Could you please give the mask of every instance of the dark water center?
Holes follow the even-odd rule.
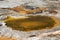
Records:
[[[55,23],[55,19],[54,21],[53,18],[46,16],[31,16],[28,18],[20,19],[22,18],[11,20],[13,19],[5,21],[7,26],[10,27],[15,30],[26,31],[39,30],[47,28],[51,28],[54,27]]]

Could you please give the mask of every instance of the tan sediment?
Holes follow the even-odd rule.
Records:
[[[42,10],[43,11],[44,10],[48,10],[44,7],[39,7],[39,9],[32,9],[34,10],[29,9],[31,10],[25,9],[24,5],[20,5],[22,6],[18,6],[13,8],[8,8],[11,10],[13,10],[19,13],[20,14],[30,14],[32,12],[40,12]]]
[[[56,17],[51,16],[51,17],[55,22],[54,28],[53,26],[51,29],[56,28],[59,24],[60,26],[60,21],[55,18]]]
[[[9,15],[6,19],[2,20],[2,21],[6,22],[5,21],[9,20],[13,20],[16,19],[10,16]]]
[[[14,38],[3,37],[0,37],[0,40],[18,40]]]

